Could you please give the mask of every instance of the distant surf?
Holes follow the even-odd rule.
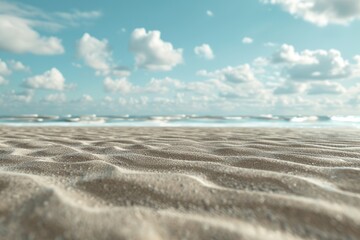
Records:
[[[142,126],[187,127],[277,127],[313,127],[317,128],[328,127],[351,127],[360,128],[360,116],[306,116],[298,115],[294,116],[274,115],[261,115],[257,116],[245,115],[232,116],[178,115],[146,115],[142,116],[124,115],[100,116],[94,115],[66,115],[62,116],[52,115],[28,114],[30,115],[6,116],[0,116],[0,125],[21,126]]]

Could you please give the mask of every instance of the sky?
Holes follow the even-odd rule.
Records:
[[[118,1],[114,0],[12,1],[0,1],[0,115],[45,114],[152,115],[181,114],[216,115],[255,115],[270,114],[293,115],[360,115],[360,1],[356,0],[200,0],[192,1],[138,0]]]

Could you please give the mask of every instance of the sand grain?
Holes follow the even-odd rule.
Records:
[[[116,128],[0,127],[0,239],[355,239],[360,239],[360,131],[351,129],[329,130],[325,129],[205,128]]]

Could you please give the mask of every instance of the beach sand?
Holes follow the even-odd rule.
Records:
[[[348,129],[224,128],[166,128],[24,127],[0,127],[0,239],[210,239],[360,239],[360,130]]]

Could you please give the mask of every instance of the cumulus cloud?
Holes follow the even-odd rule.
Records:
[[[2,75],[2,76],[11,74],[11,71],[8,66],[6,62],[2,61],[2,59],[0,59],[0,75]]]
[[[133,90],[134,87],[133,86],[126,78],[118,79],[113,79],[109,77],[106,77],[104,81],[104,86],[106,91],[111,92],[129,93],[129,92]]]
[[[252,63],[253,66],[257,68],[261,68],[265,67],[269,64],[269,60],[267,58],[261,57],[257,57],[259,58],[254,59]]]
[[[95,70],[97,75],[108,76],[115,76],[120,78],[124,77],[128,77],[130,75],[130,71],[125,68],[115,66],[113,58],[109,46],[108,41],[105,39],[100,40],[92,36],[88,33],[85,33],[82,37],[77,44],[77,53],[79,57],[83,60],[86,65]]]
[[[14,16],[4,15],[0,15],[0,35],[2,36],[0,39],[0,49],[6,51],[17,53],[31,53],[41,55],[51,55],[60,54],[64,53],[64,48],[59,38],[51,36],[49,37],[45,36],[41,36],[38,32],[34,30],[32,26],[31,21]]]
[[[94,37],[87,33],[86,32],[78,42],[77,47],[77,52],[80,58],[83,59],[86,65],[96,70],[97,71],[106,72],[110,70],[110,64],[112,60],[112,54],[109,49],[108,45],[108,41],[106,39],[100,40]]]
[[[13,89],[6,97],[8,103],[18,102],[23,103],[30,103],[32,100],[34,95],[34,91],[32,90],[28,90],[20,92],[14,91]]]
[[[169,77],[161,78],[151,78],[147,84],[143,85],[134,85],[125,78],[119,79],[114,79],[107,77],[104,81],[104,86],[106,91],[115,93],[116,92],[126,94],[155,94],[157,95],[162,94],[175,93],[181,91],[189,91],[193,92],[202,91],[200,89],[203,85],[207,85],[207,83],[199,84],[201,82],[188,82],[188,83],[175,79]]]
[[[111,79],[107,79],[104,85],[106,90],[110,92],[118,92],[128,94],[144,94],[167,95],[175,95],[179,93],[200,94],[206,94],[211,95],[219,89],[212,83],[218,80],[211,80],[190,82],[186,82],[168,77],[164,78],[151,78],[147,84],[143,85],[134,85],[129,82],[125,79],[119,79],[115,80]]]
[[[0,87],[2,85],[6,85],[8,82],[4,77],[0,75]]]
[[[210,60],[214,59],[215,56],[214,56],[212,48],[207,44],[203,44],[199,46],[196,46],[194,49],[194,53],[198,56],[205,59]]]
[[[78,105],[76,106],[80,106],[77,104],[83,105],[85,105],[93,102],[94,100],[92,96],[88,94],[83,94],[83,95],[76,99],[71,100],[70,103],[73,103]]]
[[[11,71],[8,66],[6,62],[2,61],[2,59],[0,59],[0,86],[3,85],[9,84],[8,83],[8,82],[5,78],[4,76],[10,75],[11,73]]]
[[[217,93],[215,92],[221,88],[219,87],[217,87],[217,82],[219,82],[219,80],[213,79],[209,79],[211,80],[202,81],[188,82],[186,83],[180,82],[179,87],[180,85],[180,89],[184,90],[186,92],[201,94],[209,96],[215,93]]]
[[[21,62],[20,61],[10,60],[9,63],[11,69],[15,71],[19,71],[28,72],[30,71],[30,67],[25,65]]]
[[[336,94],[336,95],[345,93],[346,91],[346,89],[340,84],[336,82],[325,81],[323,82],[314,82],[310,84],[307,90],[307,94],[311,95],[330,94]]]
[[[351,70],[353,75],[353,77],[360,77],[360,55],[355,55],[357,56],[353,56],[355,57],[353,58],[355,62],[356,63],[351,66]]]
[[[91,95],[87,94],[83,94],[82,96],[76,99],[69,101],[72,103],[80,104],[84,104],[85,105],[94,101],[93,97]]]
[[[40,55],[52,55],[63,54],[65,51],[61,39],[55,36],[47,36],[40,32],[40,30],[50,31],[54,32],[69,26],[79,25],[85,23],[92,19],[95,19],[101,16],[101,11],[85,11],[75,10],[68,12],[58,12],[54,13],[50,12],[46,12],[38,8],[22,3],[4,1],[0,1],[0,50],[21,54],[22,53],[30,53]]]
[[[225,68],[213,71],[214,72],[209,72],[205,70],[201,70],[197,72],[197,75],[210,78],[217,79],[234,83],[242,83],[247,82],[256,81],[256,78],[252,69],[250,65],[249,64],[245,64],[235,67],[233,67],[229,66]]]
[[[169,92],[171,90],[178,90],[185,87],[184,86],[185,84],[179,80],[170,78],[171,77],[166,77],[162,79],[160,79],[152,78],[149,82],[142,90],[143,92],[162,93],[162,94],[165,93]]]
[[[274,94],[276,95],[293,94],[301,93],[305,91],[306,89],[306,85],[304,84],[295,83],[290,81],[287,81],[282,85],[278,87],[274,90]]]
[[[93,101],[93,97],[91,95],[85,94],[80,98],[80,101],[83,103],[88,103]]]
[[[4,85],[8,83],[8,80],[4,77],[12,74],[12,70],[15,71],[27,71],[30,69],[24,65],[20,62],[12,60],[7,63],[0,58],[0,85]]]
[[[130,76],[131,75],[131,71],[126,67],[116,67],[112,69],[110,73],[114,76],[118,78],[126,78]]]
[[[179,64],[183,63],[182,49],[175,49],[171,43],[163,41],[161,38],[161,31],[147,31],[143,28],[139,28],[132,31],[129,47],[130,51],[134,53],[136,65],[137,67],[152,71],[169,71]]]
[[[249,37],[244,37],[242,40],[243,43],[245,44],[249,44],[253,43],[253,39]]]
[[[65,79],[60,71],[56,68],[53,68],[48,71],[44,72],[43,74],[28,78],[24,83],[25,86],[30,88],[37,89],[42,89],[57,90],[61,91],[65,89]]]
[[[312,51],[306,50],[301,53],[296,52],[294,46],[286,44],[283,44],[281,47],[277,52],[273,54],[272,61],[274,63],[287,63],[306,64],[310,64],[317,63],[317,60],[314,55]]]
[[[45,12],[40,9],[33,6],[22,3],[18,3],[14,1],[11,2],[7,1],[0,1],[0,16],[9,16],[19,18],[23,20],[28,23],[31,28],[43,28],[47,30],[57,31],[63,28],[64,26],[53,19],[53,14]]]
[[[46,102],[51,103],[53,103],[57,104],[66,102],[66,95],[63,93],[53,93],[55,94],[50,94],[44,97],[46,98],[42,99]]]
[[[125,108],[138,110],[139,107],[145,106],[147,105],[149,100],[148,97],[144,96],[140,96],[142,97],[134,97],[126,98],[120,97],[118,100],[118,104]]]
[[[210,72],[203,70],[198,71],[197,75],[208,78],[205,82],[196,82],[198,87],[203,91],[198,91],[201,95],[208,96],[212,95],[221,99],[226,102],[230,99],[241,99],[242,103],[248,102],[249,103],[254,104],[254,102],[263,101],[271,95],[271,91],[265,89],[263,84],[257,79],[254,72],[252,68],[249,64],[245,64],[234,67],[230,66]],[[187,84],[186,88],[188,88],[190,84]]]
[[[349,23],[355,20],[360,18],[360,1],[356,0],[296,0],[298,1],[290,0],[261,0],[262,2],[270,4],[280,5],[283,9],[296,17],[302,18],[307,21],[320,26],[325,26],[329,24],[339,24],[344,25]]]
[[[354,77],[356,72],[360,67],[356,64],[352,64],[347,60],[343,58],[341,52],[335,49],[325,50],[305,50],[301,52],[296,52],[294,47],[290,45],[284,44],[279,51],[274,54],[271,61],[276,64],[284,64],[284,69],[285,77],[297,81],[327,80],[344,79],[348,79]]]

